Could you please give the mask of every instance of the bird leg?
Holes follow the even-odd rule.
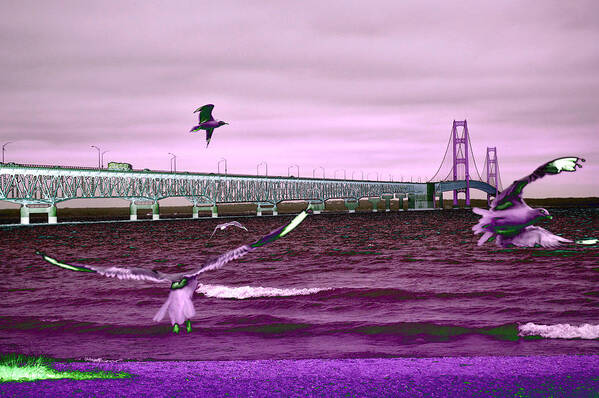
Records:
[[[189,319],[186,322],[186,329],[188,333],[192,331],[191,322]]]
[[[174,334],[175,333],[178,334],[180,329],[179,325],[176,323],[175,323],[172,330]]]

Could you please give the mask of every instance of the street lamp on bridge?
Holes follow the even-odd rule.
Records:
[[[171,172],[176,172],[176,155],[172,153],[169,152],[168,154],[172,156],[170,160],[170,164]],[[174,168],[173,166],[174,164]]]
[[[217,165],[218,169],[218,173],[220,174],[220,166],[221,162],[224,162],[224,171],[226,176],[227,174],[227,161],[224,157],[220,159]]]
[[[368,179],[370,174],[372,173],[376,173],[377,179],[378,182],[379,180],[379,174],[376,170],[375,172],[371,172],[367,174],[367,179]]]
[[[325,178],[325,169],[321,166],[318,167],[313,169],[313,178],[315,178],[315,172],[317,169],[321,169],[322,171],[322,178]]]
[[[334,178],[336,178],[337,171],[343,171],[344,175],[344,179],[346,179],[346,169],[337,169],[339,170],[335,170],[334,174]]]
[[[96,149],[98,152],[98,168],[101,168],[101,149],[98,147],[94,145],[91,145],[91,147]]]
[[[12,142],[7,142],[2,145],[2,163],[4,163],[4,159],[5,147],[9,144],[14,143]]]
[[[361,180],[365,179],[364,178],[363,175],[363,171],[360,171],[361,175]],[[353,171],[352,174],[352,181],[354,178],[354,173],[358,172],[357,171]]]
[[[290,177],[291,176],[290,171],[291,168],[296,167],[297,171],[297,176],[299,179],[299,166],[296,164],[289,166],[288,169],[288,177]]]
[[[101,165],[102,169],[104,165],[103,158],[104,154],[110,151],[103,151],[101,154]]]
[[[257,177],[259,174],[259,167],[264,164],[265,166],[265,171],[266,171],[265,175],[268,176],[268,166],[266,161],[264,161],[260,163],[257,166]]]

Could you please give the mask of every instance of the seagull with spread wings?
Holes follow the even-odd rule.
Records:
[[[230,222],[219,224],[215,227],[213,232],[210,237],[211,239],[218,229],[223,230],[229,227],[230,226],[234,226],[246,230],[244,231],[248,231],[248,229],[240,223],[236,221],[232,221]]]
[[[215,105],[211,104],[206,104],[196,109],[193,113],[199,112],[199,124],[193,127],[189,132],[196,132],[202,130],[206,130],[206,141],[207,143],[206,148],[209,145],[214,129],[227,124],[226,122],[214,119],[212,115],[212,111]]]
[[[295,228],[306,218],[310,211],[302,212],[286,225],[272,231],[255,242],[238,247],[223,254],[195,270],[187,272],[168,274],[157,271],[141,268],[124,268],[116,266],[76,265],[64,263],[53,258],[40,251],[35,251],[46,261],[61,268],[74,271],[96,273],[108,277],[115,277],[121,279],[143,280],[161,283],[170,283],[170,290],[168,298],[152,319],[159,323],[168,312],[174,333],[178,333],[184,322],[188,333],[191,331],[191,319],[196,313],[191,299],[198,284],[198,276],[202,273],[220,268],[226,264],[286,235]]]
[[[483,244],[488,240],[496,240],[497,246],[506,247],[510,245],[525,247],[533,247],[537,245],[544,247],[555,247],[563,243],[572,241],[553,234],[545,229],[531,224],[553,218],[546,209],[542,208],[533,209],[526,204],[522,197],[523,188],[530,183],[549,174],[558,174],[563,171],[574,172],[585,160],[577,157],[563,157],[548,162],[537,168],[533,173],[514,182],[494,199],[489,210],[473,208],[473,212],[481,216],[480,220],[472,229],[475,234],[484,233],[478,241],[479,246]]]

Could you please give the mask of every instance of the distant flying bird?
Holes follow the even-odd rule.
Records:
[[[271,232],[252,244],[247,244],[227,252],[193,271],[187,272],[168,274],[152,270],[140,268],[123,268],[115,266],[106,267],[93,265],[74,265],[61,262],[40,251],[36,251],[45,261],[62,268],[74,271],[97,273],[107,277],[116,277],[120,279],[129,279],[171,283],[169,295],[166,301],[154,316],[153,321],[160,322],[168,312],[174,333],[178,333],[184,322],[188,333],[191,331],[191,319],[196,313],[191,299],[198,284],[198,276],[202,273],[220,268],[227,263],[241,257],[258,248],[283,237],[295,228],[306,218],[310,211],[303,211],[287,224]]]
[[[533,247],[537,244],[543,247],[553,247],[558,246],[563,242],[573,242],[555,235],[540,227],[531,225],[539,221],[552,218],[547,210],[543,208],[533,209],[526,204],[522,197],[522,190],[528,184],[548,174],[558,174],[563,171],[574,172],[577,166],[582,167],[579,161],[585,162],[585,159],[574,157],[565,157],[553,160],[537,168],[533,173],[514,182],[494,199],[489,210],[473,208],[473,212],[482,216],[478,223],[472,229],[475,234],[484,233],[478,241],[479,246],[488,240],[496,239],[497,246],[506,247],[512,245],[526,247]]]
[[[196,132],[202,130],[206,130],[206,140],[207,144],[206,147],[208,147],[210,141],[213,133],[214,129],[219,127],[223,125],[229,124],[223,121],[215,120],[212,115],[212,111],[215,105],[211,104],[206,104],[201,107],[197,108],[193,113],[199,112],[199,124],[191,129],[190,132]]]
[[[230,226],[234,226],[246,230],[244,231],[248,231],[247,228],[240,223],[236,221],[231,221],[233,222],[222,223],[224,224],[218,224],[215,228],[211,236],[210,235],[210,239],[218,229],[223,230]]]

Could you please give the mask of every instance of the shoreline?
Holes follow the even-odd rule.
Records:
[[[97,222],[129,222],[129,207],[63,207],[59,203],[58,208],[58,224]],[[531,207],[544,207],[549,209],[570,208],[576,207],[585,208],[599,208],[599,198],[595,197],[585,198],[565,198],[525,199]],[[218,219],[227,218],[259,217],[256,213],[256,203],[223,203],[218,205]],[[160,206],[160,220],[192,220],[192,205],[183,206]],[[0,208],[0,226],[13,226],[20,225],[20,211],[17,204],[9,208]],[[301,201],[291,201],[277,204],[278,215],[282,216],[298,214],[307,207],[307,202]],[[320,214],[350,214],[345,207],[342,200],[332,200],[326,202],[326,209]],[[390,212],[395,213],[405,211],[438,211],[440,208],[412,209],[407,209],[404,202],[402,210],[397,198],[390,201]],[[487,200],[471,199],[471,207],[465,207],[464,199],[459,199],[459,210],[469,210],[474,207],[487,208]],[[372,204],[365,199],[361,199],[358,206],[355,210],[355,214],[373,214]],[[36,225],[48,224],[48,218],[46,214],[30,213],[31,224]],[[151,209],[138,211],[138,221],[152,221]],[[204,210],[199,213],[199,219],[212,219],[210,211]],[[445,199],[443,210],[453,210],[452,201]],[[377,213],[386,213],[384,202],[380,201],[377,207]],[[273,216],[270,211],[265,210],[261,217]]]
[[[236,211],[235,206],[229,205],[229,208],[221,212],[220,207],[218,217],[213,217],[207,212],[197,218],[192,218],[190,208],[184,207],[163,207],[159,220],[153,220],[150,212],[134,220],[129,220],[128,209],[112,207],[102,208],[59,208],[59,217],[58,222],[50,224],[45,214],[31,214],[31,223],[22,225],[17,217],[19,209],[0,209],[0,228],[7,227],[21,227],[51,225],[139,222],[212,220],[246,218],[265,218],[287,216],[294,216],[300,213],[306,206],[294,206],[284,207],[275,215],[269,212],[257,216],[255,211],[247,210],[245,206]],[[442,209],[437,208],[405,209],[401,210],[392,206],[389,211],[379,208],[375,211],[364,207],[356,208],[355,212],[351,213],[339,206],[331,206],[327,205],[327,209],[315,215],[392,214],[434,211],[465,211],[470,212],[473,207],[486,207],[486,204],[474,203],[469,207],[452,208],[447,206]],[[567,209],[571,208],[594,209],[599,208],[599,198],[596,203],[592,202],[576,204],[544,205],[546,209]],[[543,205],[536,203],[531,200],[533,208]]]
[[[560,355],[556,356],[525,356],[339,359],[269,360],[239,361],[163,361],[79,362],[56,363],[52,366],[58,370],[101,370],[134,374],[130,379],[94,380],[79,381],[66,379],[29,382],[10,382],[0,384],[0,395],[8,397],[67,396],[77,392],[77,396],[121,396],[125,392],[130,395],[163,397],[188,396],[191,390],[195,396],[248,396],[267,397],[312,396],[408,397],[421,396],[465,397],[474,396],[547,396],[590,397],[599,393],[599,355]]]

